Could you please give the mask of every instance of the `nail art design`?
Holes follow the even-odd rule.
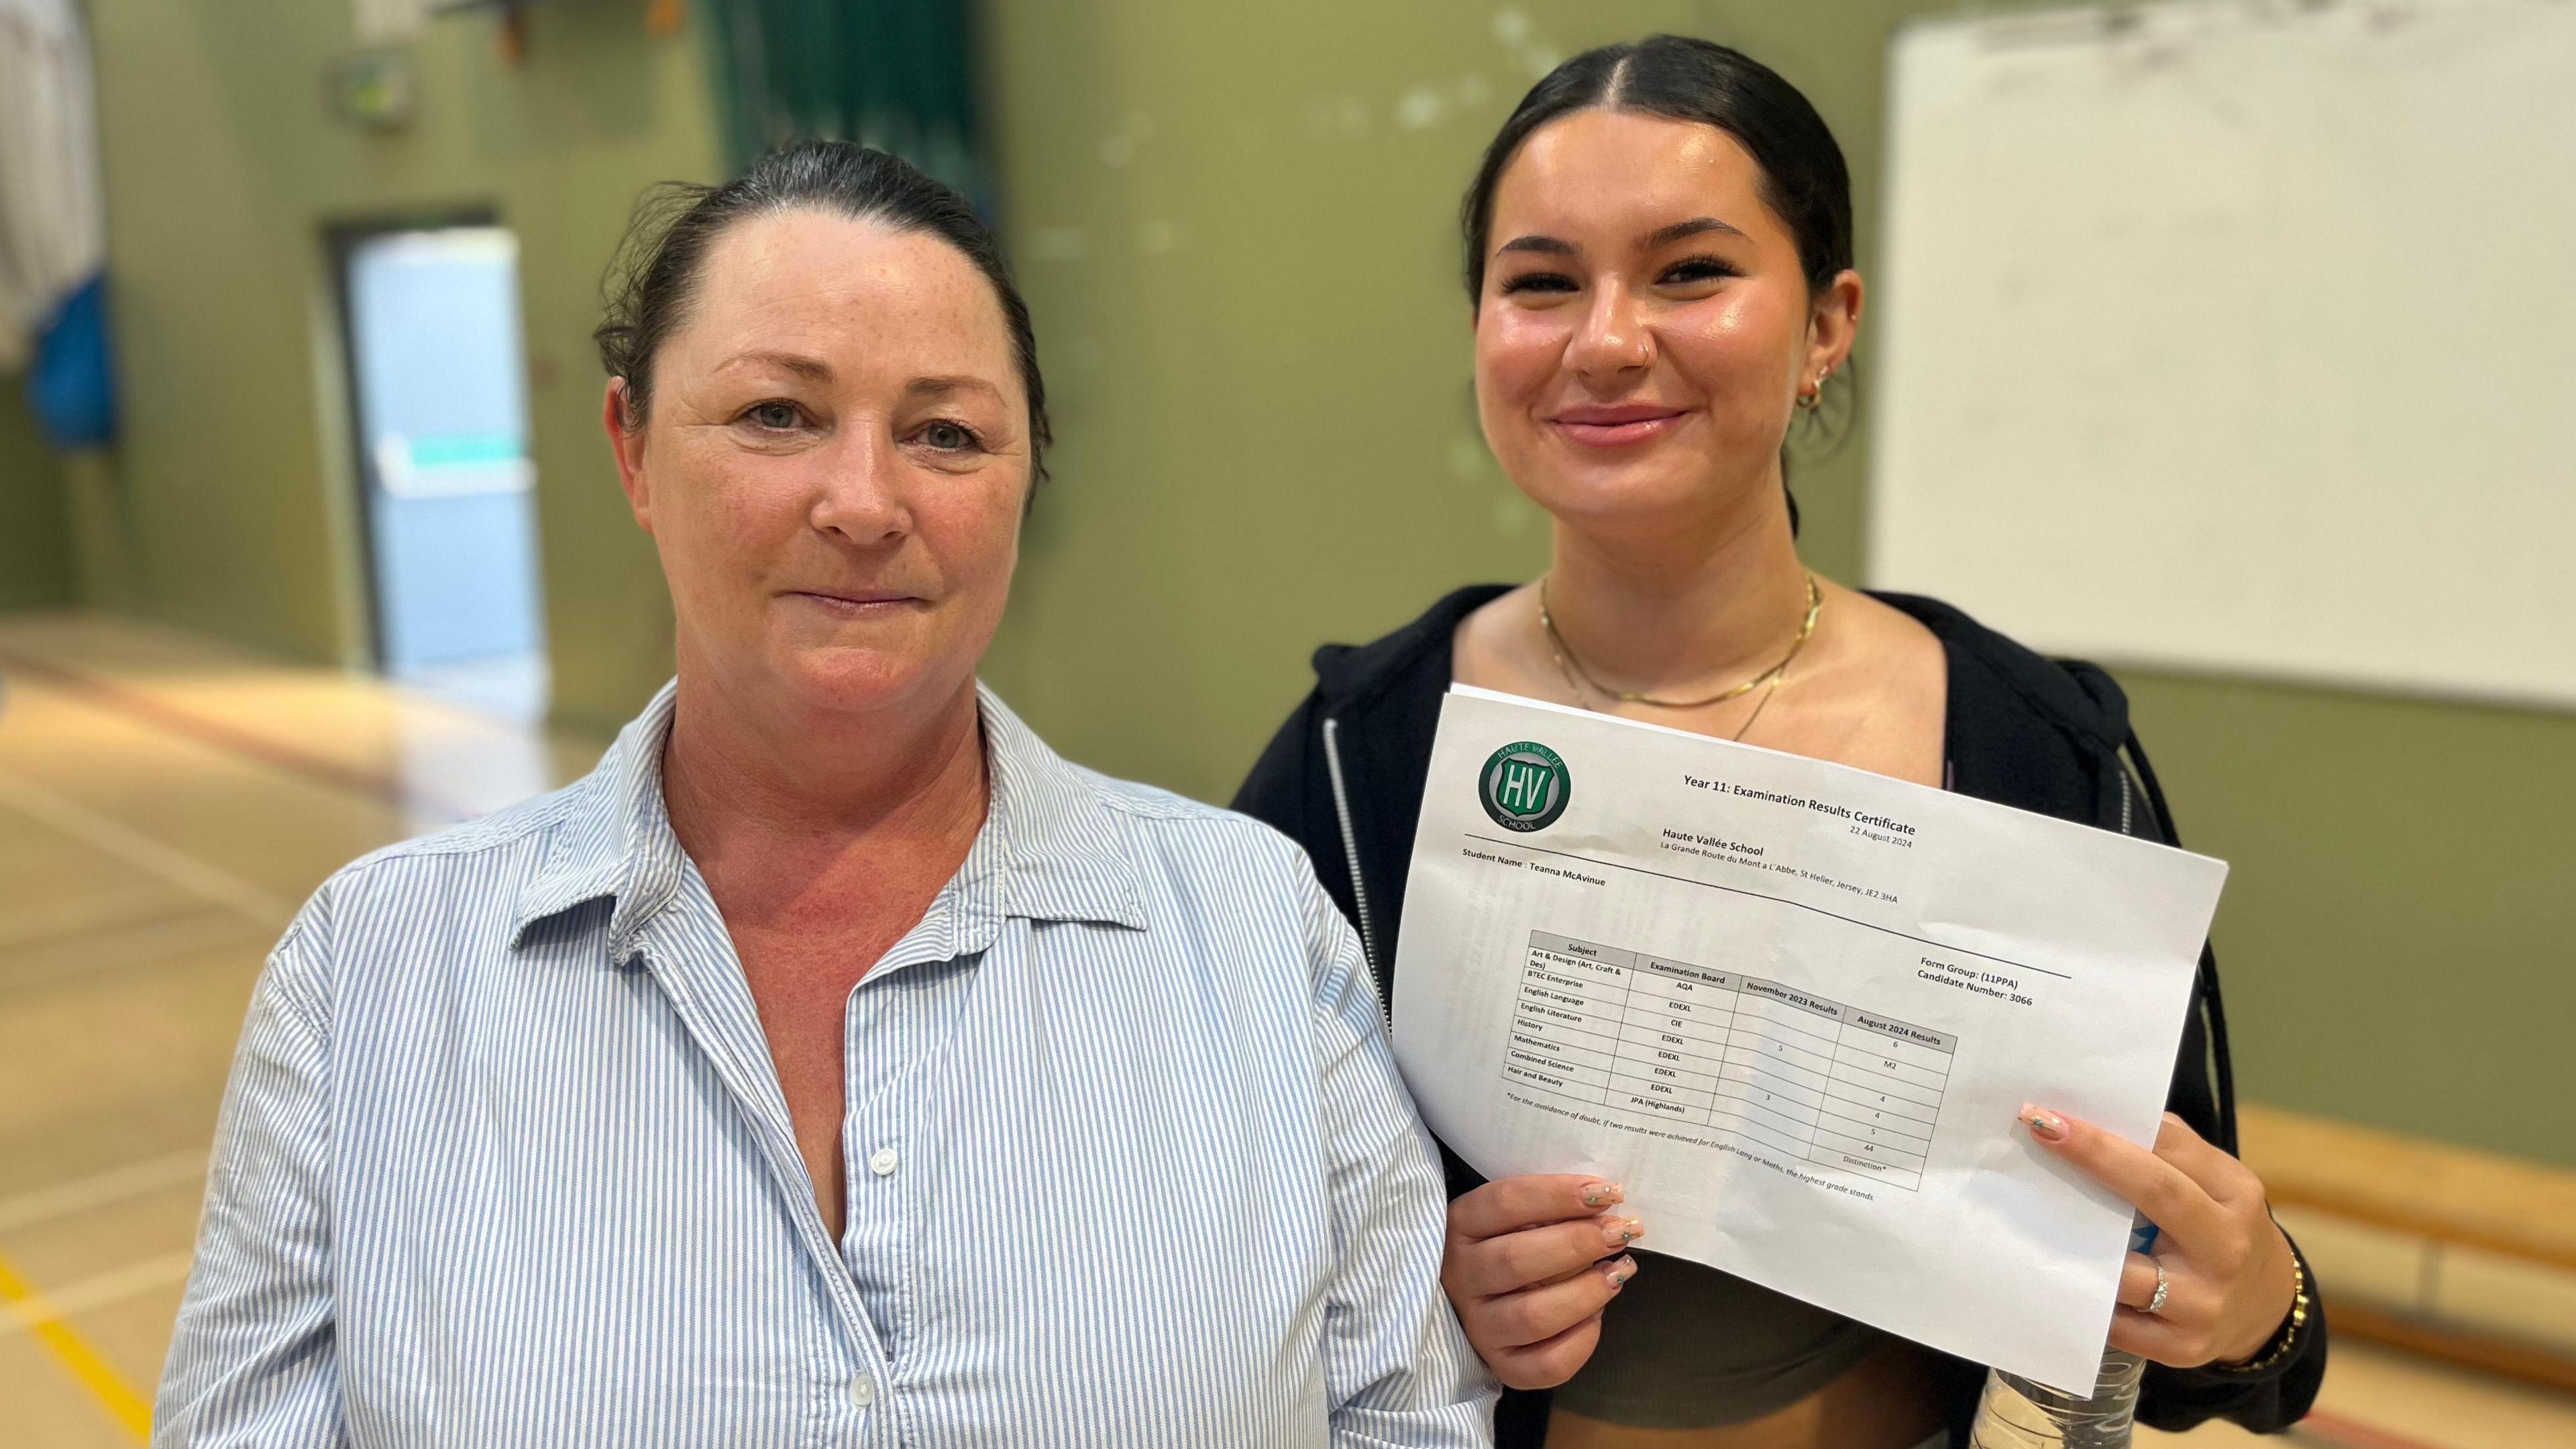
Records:
[[[1587,1207],[1599,1207],[1613,1205],[1624,1200],[1624,1191],[1617,1183],[1592,1183],[1583,1190],[1581,1200]]]
[[[1604,1221],[1603,1234],[1605,1245],[1612,1248],[1622,1248],[1642,1237],[1642,1222],[1634,1218],[1611,1218]]]
[[[2067,1134],[2067,1121],[2060,1114],[2026,1103],[2019,1114],[2019,1119],[2037,1135],[2050,1141],[2063,1140]]]

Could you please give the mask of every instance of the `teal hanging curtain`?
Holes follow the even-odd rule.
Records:
[[[898,154],[960,191],[991,215],[977,116],[971,0],[701,0],[729,139],[737,168],[782,143],[805,138],[850,139]]]

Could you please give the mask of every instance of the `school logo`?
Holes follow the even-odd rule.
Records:
[[[1488,816],[1505,829],[1517,832],[1535,832],[1555,822],[1563,813],[1570,797],[1570,773],[1558,754],[1542,744],[1525,741],[1507,745],[1493,753],[1484,764],[1479,783],[1479,799]]]

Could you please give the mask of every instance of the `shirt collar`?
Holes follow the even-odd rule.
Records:
[[[1057,755],[980,681],[977,694],[990,792],[986,820],[950,888],[960,913],[994,927],[1004,918],[1114,923],[1141,930],[1146,925],[1131,825],[1103,799],[1095,779]],[[565,811],[549,835],[544,861],[521,892],[514,920],[513,943],[538,922],[601,898],[614,901],[607,928],[611,961],[622,959],[641,924],[678,894],[686,859],[670,827],[662,790],[662,759],[674,709],[676,681],[666,684],[620,735],[594,771],[566,792]]]
[[[987,817],[961,878],[979,875],[978,855],[1000,879],[1003,915],[1038,920],[1106,922],[1143,930],[1146,925],[1133,822],[1104,799],[1098,778],[1062,759],[987,687],[978,682],[978,702],[986,746],[990,800]]]

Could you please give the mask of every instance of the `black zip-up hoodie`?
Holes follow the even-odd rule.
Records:
[[[1326,645],[1312,659],[1318,682],[1266,749],[1234,801],[1234,808],[1266,821],[1303,844],[1328,892],[1358,930],[1382,991],[1392,1001],[1392,959],[1440,706],[1452,678],[1452,638],[1462,619],[1508,589],[1488,584],[1456,590],[1407,627],[1366,646]],[[1999,803],[2178,845],[2153,772],[2130,731],[2126,698],[2107,674],[2089,663],[2044,659],[1938,600],[1884,593],[1876,596],[1926,625],[1944,648],[1949,674],[1945,745],[1949,789]],[[2283,1430],[2306,1413],[2323,1377],[2327,1338],[2321,1303],[2313,1308],[2298,1351],[2262,1374],[2150,1365],[2138,1418],[2152,1427],[2177,1431],[2218,1415],[2258,1432]],[[2233,1089],[2214,958],[2205,949],[2182,1039],[2168,1106],[2207,1140],[2236,1152]],[[1538,1449],[1544,1440],[1548,1395],[1510,1391],[1496,1414],[1500,1449]],[[1950,1359],[1944,1378],[1955,1443],[1965,1446],[1982,1381],[1982,1367]],[[1483,1181],[1443,1147],[1453,1197]]]

